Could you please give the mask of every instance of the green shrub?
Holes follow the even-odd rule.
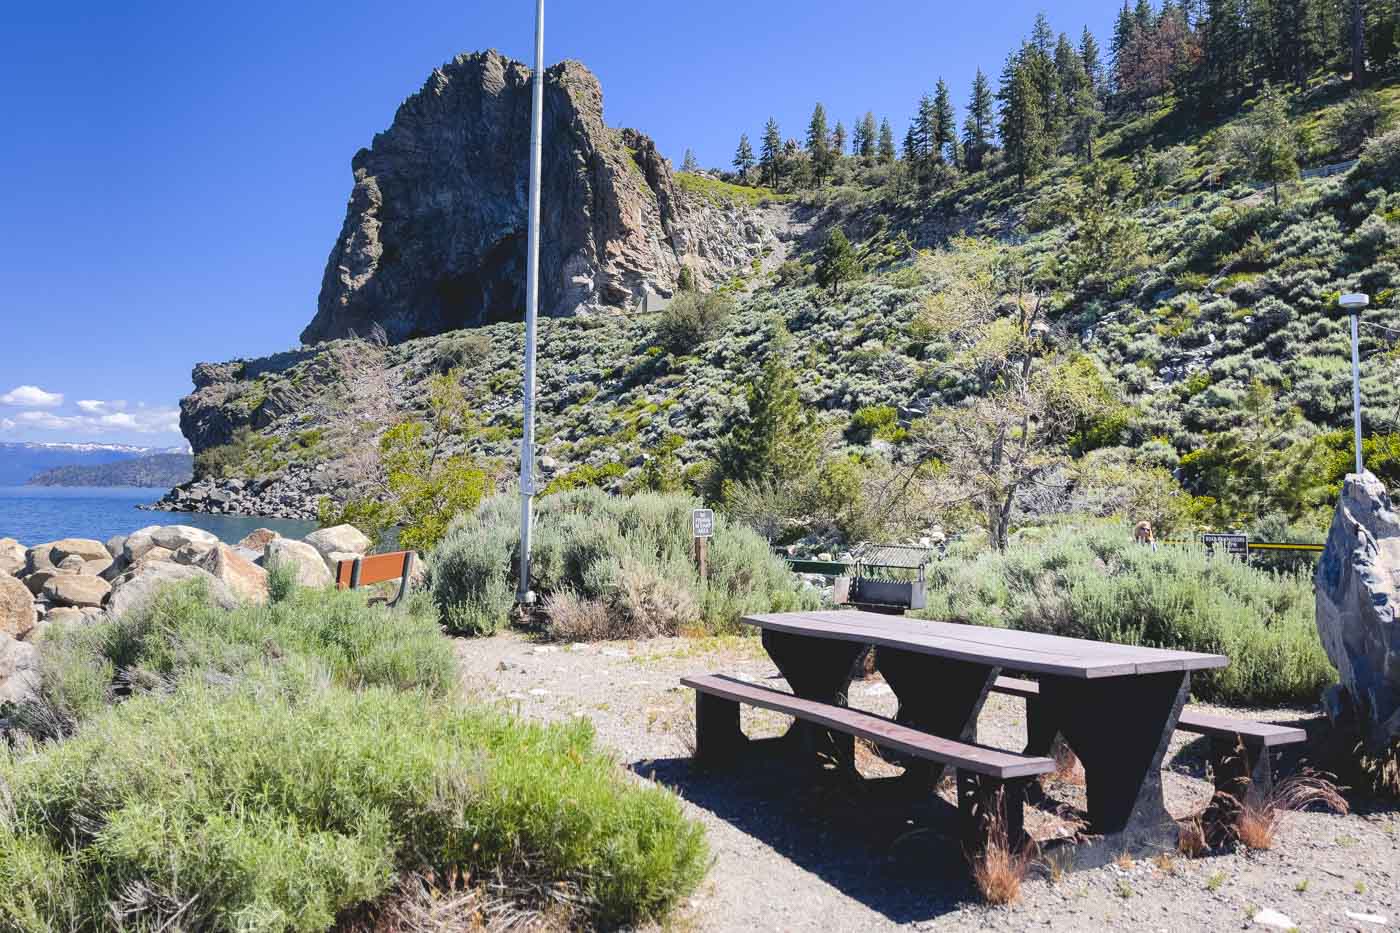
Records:
[[[77,736],[30,753],[0,752],[0,783],[7,788],[0,839],[0,926],[8,930],[177,928],[210,931],[330,931],[341,913],[388,893],[399,869],[461,870],[518,891],[561,884],[578,897],[581,924],[633,924],[661,914],[694,887],[706,868],[702,827],[683,818],[678,799],[660,788],[635,788],[593,744],[590,725],[580,720],[567,725],[530,725],[490,709],[469,709],[394,690],[311,689],[297,695],[271,693],[255,684],[220,689],[190,678],[170,695],[136,698],[91,719]]]
[[[143,610],[97,625],[52,627],[40,643],[41,697],[21,723],[56,725],[71,737],[39,745],[22,741],[0,752],[0,929],[22,931],[84,930],[327,931],[357,909],[391,897],[400,876],[417,872],[465,875],[529,903],[563,891],[572,926],[638,925],[659,917],[696,886],[708,862],[701,826],[685,819],[676,798],[660,788],[638,788],[594,745],[589,724],[530,725],[489,707],[460,705],[452,647],[440,634],[429,603],[412,599],[406,612],[365,605],[362,594],[297,588],[282,602],[227,612],[210,605],[206,588],[196,582],[164,590]]]
[[[1242,705],[1315,704],[1323,688],[1336,679],[1315,630],[1313,590],[1309,576],[1260,570],[1230,559],[1212,558],[1194,546],[1163,545],[1155,551],[1132,543],[1130,525],[1107,524],[1088,527],[1060,527],[1037,542],[1015,544],[1005,553],[951,558],[931,567],[926,617],[1124,643],[1225,654],[1231,661],[1226,668],[1194,674],[1193,693],[1200,698]]]
[[[655,340],[658,345],[677,355],[689,355],[700,345],[720,334],[733,313],[734,301],[730,296],[716,292],[702,295],[692,291],[682,291],[659,314],[655,327]]]
[[[146,605],[117,619],[88,625],[56,626],[46,634],[41,659],[41,702],[50,710],[49,720],[70,727],[90,715],[116,693],[158,691],[194,673],[223,679],[245,676],[268,664],[276,668],[287,658],[301,658],[318,667],[332,682],[353,688],[377,685],[444,695],[454,683],[451,646],[441,637],[436,618],[420,604],[403,613],[366,605],[361,593],[295,588],[267,606],[246,605],[229,612],[209,602],[207,589],[198,581],[163,590]]]
[[[560,614],[557,626],[550,620],[555,637],[635,638],[701,628],[708,632],[733,632],[742,614],[814,608],[816,592],[806,589],[753,531],[719,517],[709,553],[709,579],[702,583],[692,562],[691,511],[699,503],[682,494],[645,494],[614,498],[592,488],[582,488],[539,499],[532,550],[531,588]],[[456,522],[432,558],[431,580],[434,598],[449,629],[468,634],[492,633],[508,621],[513,602],[511,583],[516,563],[518,524],[515,496],[503,495],[486,501],[476,514]]]

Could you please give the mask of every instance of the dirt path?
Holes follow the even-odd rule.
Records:
[[[1314,813],[1288,814],[1271,851],[1127,863],[1050,878],[1046,867],[1024,885],[1021,902],[1007,909],[978,904],[957,851],[947,807],[931,804],[926,821],[912,822],[907,806],[896,810],[861,786],[798,779],[790,770],[760,765],[725,776],[692,771],[693,695],[677,683],[683,673],[724,672],[784,687],[755,638],[674,639],[567,646],[536,644],[516,633],[457,643],[466,689],[481,701],[503,702],[523,715],[547,720],[581,716],[593,721],[600,741],[632,772],[673,787],[707,829],[715,864],[680,921],[681,928],[707,931],[929,929],[1048,929],[1220,930],[1248,928],[1259,909],[1272,909],[1303,930],[1400,930],[1400,814],[1393,810],[1344,816]],[[1210,798],[1202,739],[1178,733],[1168,757],[1165,778],[1168,806],[1178,817],[1196,811]],[[1001,747],[1019,748],[1024,741],[1020,700],[993,695],[979,723],[979,739]],[[894,698],[878,676],[852,685],[851,705],[892,714]],[[1071,780],[1047,787],[1048,808],[1066,813],[1083,806],[1082,787]],[[787,726],[784,716],[745,708],[742,725],[750,736],[777,735]],[[1027,826],[1039,837],[1064,829],[1064,822],[1045,809],[1028,810]],[[859,764],[866,776],[897,773],[874,755],[862,752]],[[1277,721],[1298,720],[1298,711],[1255,711],[1246,715]]]

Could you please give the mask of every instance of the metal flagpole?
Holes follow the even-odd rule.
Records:
[[[534,597],[530,589],[530,569],[533,497],[535,493],[534,457],[536,321],[538,300],[542,126],[544,79],[544,0],[536,0],[535,58],[530,160],[529,215],[528,227],[523,415],[520,474],[521,514],[519,576],[516,602],[524,604],[532,602]]]
[[[1338,301],[1339,307],[1348,313],[1350,318],[1354,436],[1355,471],[1358,476],[1363,472],[1361,404],[1360,391],[1358,322],[1361,311],[1369,305],[1369,296],[1364,293],[1349,293],[1341,295]]]

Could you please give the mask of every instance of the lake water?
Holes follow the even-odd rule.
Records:
[[[266,527],[286,536],[301,537],[316,529],[314,522],[245,516],[214,515],[138,510],[137,505],[156,502],[167,490],[158,488],[46,487],[0,487],[0,538],[11,537],[28,546],[67,537],[79,537],[104,541],[113,536],[126,534],[149,525],[185,524],[206,530],[228,543],[236,542],[256,528]]]

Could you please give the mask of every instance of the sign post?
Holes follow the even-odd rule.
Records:
[[[714,512],[709,509],[693,509],[692,514],[693,555],[701,581],[708,580],[708,542],[714,533],[715,523]]]
[[[1206,533],[1201,535],[1201,541],[1208,553],[1213,554],[1219,549],[1229,556],[1235,557],[1245,562],[1249,560],[1249,546],[1247,534],[1239,533]]]

